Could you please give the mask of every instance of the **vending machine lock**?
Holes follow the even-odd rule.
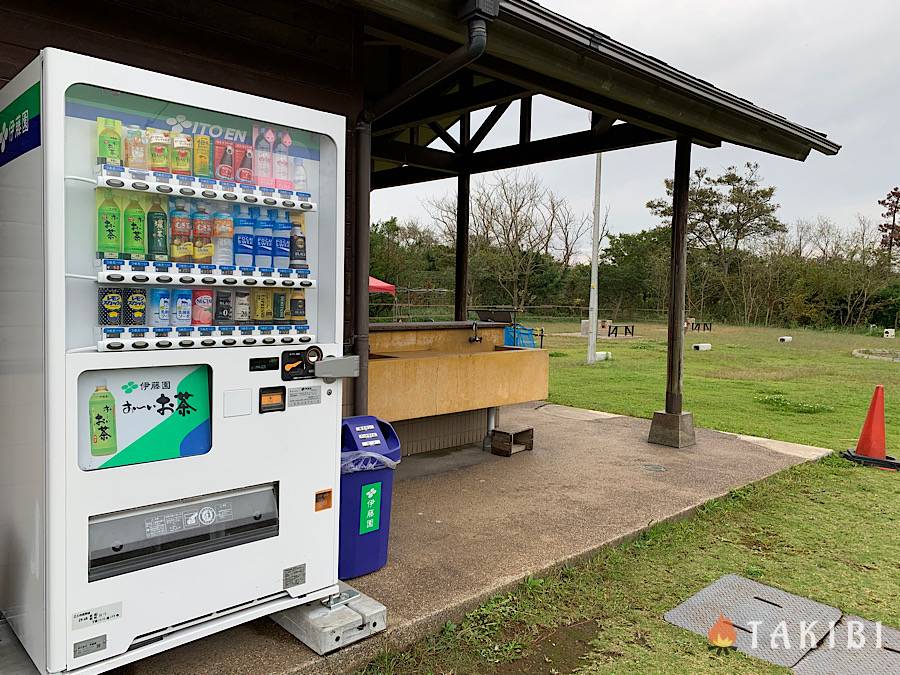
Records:
[[[281,356],[281,379],[284,381],[290,381],[303,379],[307,379],[315,377],[315,369],[316,363],[320,362],[323,357],[323,353],[320,347],[316,346],[312,346],[303,350],[291,350],[283,352]]]

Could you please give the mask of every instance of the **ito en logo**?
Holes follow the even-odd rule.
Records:
[[[370,488],[366,493],[366,495],[367,499],[371,499],[377,494],[377,490],[374,488]]]
[[[709,630],[707,634],[711,647],[720,652],[723,652],[733,647],[737,638],[736,632],[732,622],[722,614]]]
[[[127,394],[131,393],[138,388],[138,384],[133,381],[129,381],[120,388]]]
[[[234,128],[200,121],[191,121],[183,114],[176,114],[165,119],[165,123],[171,128],[172,133],[189,133],[197,135],[207,135],[213,138],[219,138],[230,141],[242,143],[246,143],[248,134],[247,130]]]
[[[189,130],[193,127],[193,123],[187,119],[185,115],[179,114],[166,119],[166,123],[170,126],[172,131],[176,133],[182,133]]]

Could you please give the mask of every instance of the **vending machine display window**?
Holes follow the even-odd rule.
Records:
[[[94,342],[100,351],[145,351],[164,349],[259,346],[315,341],[320,298],[317,293],[320,199],[330,200],[329,187],[322,191],[323,164],[329,164],[334,141],[310,131],[86,84],[75,84],[67,88],[65,106],[67,195],[66,266],[73,283],[73,303],[98,318],[87,326],[76,320],[67,325],[70,347],[79,348]],[[101,284],[90,293],[75,280],[93,277]]]

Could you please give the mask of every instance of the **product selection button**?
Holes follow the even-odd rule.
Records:
[[[210,190],[202,190],[201,195],[207,198],[215,198],[217,195],[216,191]]]
[[[282,285],[290,287],[290,286],[294,286],[294,281],[289,279],[286,279],[282,281]]]
[[[222,339],[222,344],[228,346],[232,346],[236,344],[236,340],[233,338],[227,338],[223,340]]]
[[[124,180],[111,178],[106,180],[106,184],[111,187],[119,188],[124,187]]]
[[[156,186],[156,190],[161,193],[170,193],[174,190],[171,186],[167,185],[162,185],[162,184]]]
[[[274,199],[270,197],[267,197],[263,199],[263,203],[266,205],[273,206],[277,204],[277,200]]]
[[[145,341],[137,341],[132,344],[132,345],[134,349],[145,349],[150,345]]]
[[[168,275],[157,275],[156,280],[157,283],[169,283],[172,281],[172,277]]]
[[[182,340],[177,344],[182,347],[191,347],[195,344],[193,340]]]
[[[225,200],[232,201],[239,199],[237,195],[233,193],[225,192],[222,196]]]
[[[133,181],[131,185],[133,189],[137,190],[141,190],[141,191],[150,189],[147,183],[140,181]]]
[[[124,281],[124,275],[120,274],[108,274],[107,277],[107,281],[112,282],[120,282]]]
[[[242,343],[246,345],[251,345],[256,344],[257,340],[254,338],[243,338]]]
[[[124,344],[120,342],[110,342],[106,345],[108,350],[116,351],[124,349]]]
[[[307,343],[305,342],[310,342],[312,338],[309,336],[301,336],[297,339],[301,342]]]
[[[311,281],[307,280],[303,280],[299,282],[301,286],[306,287],[310,287],[313,285]]]
[[[201,341],[201,345],[207,347],[214,346],[217,342],[213,339],[205,339]]]
[[[275,286],[277,282],[273,279],[269,278],[263,280],[263,285],[268,286]]]
[[[187,187],[183,187],[179,189],[179,193],[186,196],[192,196],[197,193],[194,189]]]
[[[257,284],[257,280],[253,278],[248,277],[243,279],[243,283],[246,285],[255,285]]]
[[[168,348],[172,345],[171,341],[165,340],[161,340],[156,342],[156,346],[159,348]]]
[[[149,281],[149,277],[147,275],[141,274],[136,274],[132,276],[132,281],[141,283]]]
[[[237,284],[237,279],[232,277],[227,277],[222,280],[224,284],[228,285],[232,285]]]
[[[179,282],[185,284],[191,284],[195,281],[194,277],[188,276],[183,276],[179,278]]]
[[[258,201],[257,197],[256,197],[252,195],[245,195],[243,198],[245,202],[251,203],[255,203]]]
[[[216,278],[214,277],[204,277],[200,279],[202,283],[211,285],[216,283]]]
[[[296,205],[294,201],[290,200],[283,200],[282,204],[283,206],[288,208],[292,208]]]
[[[289,344],[294,342],[294,338],[289,336],[285,337],[282,337],[281,340],[282,343]]]

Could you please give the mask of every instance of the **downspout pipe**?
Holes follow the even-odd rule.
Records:
[[[487,22],[491,15],[481,11],[476,11],[468,17],[468,34],[467,43],[412,78],[371,106],[367,112],[370,123],[393,111],[433,86],[472,63],[485,53],[487,45]]]
[[[370,258],[370,203],[371,181],[371,123],[360,118],[355,130],[356,142],[356,220],[354,224],[354,248],[355,254],[353,276],[354,284],[353,307],[353,321],[355,337],[355,352],[359,358],[359,373],[354,383],[354,415],[368,415],[369,315],[369,290],[368,286]]]
[[[354,384],[354,415],[368,415],[369,315],[369,301],[368,278],[370,259],[370,214],[372,123],[476,60],[487,50],[487,23],[499,14],[498,0],[466,0],[459,16],[468,22],[467,43],[412,78],[386,96],[370,105],[360,115],[355,129],[356,141],[356,221],[354,225],[354,248],[355,252],[353,288],[353,307],[355,352],[359,357],[359,375]]]

